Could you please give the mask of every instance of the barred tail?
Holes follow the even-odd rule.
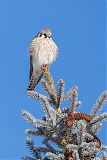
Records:
[[[41,79],[43,75],[43,73],[39,73],[41,74],[37,74],[35,79],[34,75],[33,77],[33,73],[30,80],[30,83],[27,89],[29,91],[35,90],[34,89],[35,87]]]

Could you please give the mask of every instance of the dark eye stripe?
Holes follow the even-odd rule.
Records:
[[[42,36],[41,32],[40,34],[40,38]]]

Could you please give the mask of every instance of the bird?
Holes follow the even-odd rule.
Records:
[[[43,75],[42,69],[40,68],[44,65],[47,65],[49,68],[50,64],[51,64],[56,60],[58,53],[58,48],[56,44],[53,40],[52,37],[52,33],[50,29],[49,28],[45,28],[43,29],[39,32],[37,34],[33,39],[31,42],[30,47],[29,54],[30,52],[30,69],[29,84],[27,90],[30,91],[34,90],[35,88],[35,87],[41,79]]]

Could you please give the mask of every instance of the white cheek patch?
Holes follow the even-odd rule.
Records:
[[[43,36],[42,34],[41,38],[45,38],[44,34]]]

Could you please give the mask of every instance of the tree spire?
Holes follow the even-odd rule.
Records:
[[[33,156],[33,158],[27,156],[22,158],[24,160],[85,160],[98,159],[107,160],[107,156],[106,153],[107,147],[102,145],[100,138],[97,135],[97,133],[100,129],[102,125],[104,120],[107,119],[107,113],[103,113],[98,115],[95,114],[104,106],[107,98],[107,91],[103,92],[100,97],[95,104],[91,114],[86,114],[82,112],[76,112],[76,108],[80,106],[81,102],[78,99],[78,88],[79,87],[75,86],[64,94],[64,82],[61,78],[58,82],[57,88],[55,85],[54,81],[48,69],[48,65],[43,65],[42,68],[43,74],[45,79],[41,79],[41,84],[43,88],[46,92],[46,95],[43,95],[34,91],[28,91],[28,95],[32,97],[35,100],[39,100],[45,112],[45,116],[41,119],[38,119],[31,115],[28,111],[22,110],[22,116],[30,123],[31,123],[34,129],[27,129],[25,133],[26,133],[27,137],[25,141]],[[42,142],[43,146],[38,146],[40,145],[35,144],[34,138],[39,136],[43,138]],[[65,107],[65,101],[69,98],[69,105]],[[98,157],[99,153],[103,153],[101,157]],[[62,106],[64,101],[64,107]],[[34,137],[32,140],[32,136]]]

